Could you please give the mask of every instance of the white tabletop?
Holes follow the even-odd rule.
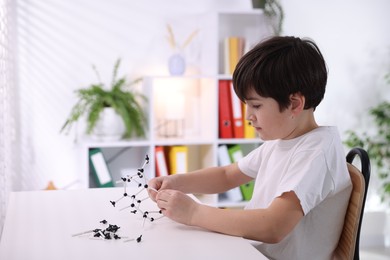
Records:
[[[102,259],[131,259],[128,257],[136,257],[142,259],[238,259],[267,259],[245,239],[211,232],[205,230],[176,223],[165,217],[152,222],[143,220],[142,214],[130,214],[131,209],[119,210],[131,204],[130,198],[126,197],[118,201],[114,208],[109,201],[121,198],[123,194],[123,188],[106,188],[100,189],[56,191],[13,192],[11,195],[0,245],[0,259],[8,260],[19,259],[35,259],[39,260],[50,259],[60,260],[83,259],[97,260]],[[74,237],[72,235],[85,231],[103,227],[100,221],[104,219],[120,227],[117,234],[123,237],[135,238],[142,234],[142,241],[138,243],[134,241],[124,242],[126,238],[116,240],[90,239],[94,237],[89,234]],[[158,209],[150,199],[146,199],[141,203],[140,208],[149,211]],[[146,194],[139,194],[136,198],[145,198]],[[128,190],[129,195],[137,191]]]

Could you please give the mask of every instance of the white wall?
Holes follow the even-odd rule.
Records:
[[[39,189],[44,187],[49,180],[53,180],[57,186],[61,187],[73,181],[80,170],[76,145],[73,141],[73,135],[66,136],[58,132],[76,100],[73,91],[96,81],[90,65],[95,64],[101,73],[103,81],[109,82],[114,61],[119,57],[123,59],[121,74],[135,75],[156,74],[167,74],[166,61],[169,51],[165,38],[165,25],[168,21],[178,28],[178,37],[184,37],[202,22],[197,14],[223,9],[250,8],[250,1],[229,0],[221,1],[158,0],[136,1],[115,0],[111,1],[97,0],[48,0],[44,1],[18,0],[19,42],[19,76],[21,115],[20,131],[22,150],[22,170],[25,176],[19,183],[19,189]],[[384,73],[389,71],[389,60],[390,36],[389,31],[390,17],[387,13],[390,8],[390,0],[355,1],[283,0],[285,13],[284,34],[311,37],[318,43],[327,61],[330,73],[326,97],[316,113],[320,124],[338,125],[341,133],[348,129],[357,127],[363,123],[360,115],[381,98],[385,97],[390,98],[388,88],[382,79]],[[179,19],[190,18],[191,22]]]
[[[296,0],[292,1],[283,1],[284,8],[286,13],[284,32],[287,35],[309,36],[317,42],[325,57],[329,70],[327,90],[324,100],[315,113],[320,124],[337,125],[342,135],[348,130],[352,129],[357,131],[368,128],[370,123],[368,119],[368,108],[384,100],[390,100],[390,85],[386,84],[384,77],[385,73],[390,73],[390,35],[389,31],[390,19],[388,12],[390,8],[390,1],[384,0],[362,1],[364,0],[324,1]],[[369,196],[367,204],[368,210],[381,207],[379,199],[375,192],[379,185],[375,172],[373,172],[369,188]]]
[[[390,86],[384,84],[383,74],[390,72],[390,35],[389,31],[390,19],[388,13],[390,9],[390,2],[385,0],[364,1],[360,0],[348,0],[338,1],[334,0],[322,1],[299,0],[289,1],[284,0],[283,4],[286,14],[284,34],[311,37],[318,43],[327,61],[329,69],[329,78],[327,92],[324,101],[317,110],[317,117],[321,123],[338,125],[341,132],[361,125],[361,114],[366,112],[367,108],[377,103],[379,99],[384,98],[390,99]]]

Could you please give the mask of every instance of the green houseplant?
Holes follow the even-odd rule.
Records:
[[[349,148],[357,146],[364,148],[367,151],[371,161],[375,167],[381,184],[379,193],[381,197],[382,202],[387,202],[390,206],[390,102],[384,101],[373,107],[369,111],[369,115],[373,120],[372,129],[359,133],[353,130],[347,131],[347,138],[345,143]],[[390,73],[386,77],[388,83],[390,83]]]
[[[61,132],[65,131],[68,132],[74,123],[76,123],[82,116],[86,116],[87,125],[86,132],[88,135],[92,134],[99,121],[101,115],[105,108],[112,108],[120,117],[123,121],[125,130],[122,137],[125,138],[129,138],[134,136],[145,137],[146,116],[142,107],[142,102],[147,100],[145,96],[135,91],[131,87],[142,79],[137,79],[128,83],[125,76],[117,79],[117,74],[120,63],[120,59],[118,59],[114,67],[111,85],[107,89],[101,81],[99,74],[95,67],[93,67],[100,82],[89,86],[87,88],[79,89],[75,91],[78,97],[78,101],[73,107],[69,116],[66,120],[60,131]]]
[[[283,8],[280,2],[280,0],[252,0],[252,4],[253,8],[259,8],[264,10],[264,12],[265,16],[269,19],[272,27],[273,33],[278,36],[281,35],[283,22],[284,18],[284,13]]]

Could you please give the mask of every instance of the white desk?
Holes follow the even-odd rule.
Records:
[[[120,211],[120,209],[130,204],[130,198],[121,199],[115,208],[108,201],[119,199],[123,193],[123,188],[107,188],[101,189],[58,191],[16,192],[11,194],[4,227],[0,245],[0,259],[36,260],[53,259],[59,260],[88,259],[94,260],[105,259],[128,259],[138,257],[138,259],[230,259],[234,260],[267,259],[242,238],[224,235],[176,223],[165,217],[153,222],[148,222],[142,227],[143,220],[142,215],[135,215],[130,213],[130,209]],[[72,237],[72,235],[80,232],[97,228],[101,226],[99,222],[105,218],[109,223],[120,226],[119,235],[134,238],[143,233],[142,241],[138,243],[134,241],[126,242],[122,239],[118,240],[99,240],[86,237]],[[157,209],[156,205],[149,199],[142,202],[141,207],[148,210]]]

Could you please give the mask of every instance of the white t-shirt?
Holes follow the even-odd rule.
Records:
[[[279,140],[267,141],[238,162],[238,166],[243,173],[256,179],[252,198],[248,204],[246,209],[267,208],[275,198],[281,195],[285,192],[294,191],[300,201],[303,210],[304,216],[290,234],[277,244],[269,244],[263,243],[256,246],[263,254],[272,259],[331,259],[332,254],[338,243],[339,237],[343,226],[344,218],[352,187],[346,164],[345,156],[341,141],[336,127],[324,127],[318,128],[299,137],[289,140]]]

